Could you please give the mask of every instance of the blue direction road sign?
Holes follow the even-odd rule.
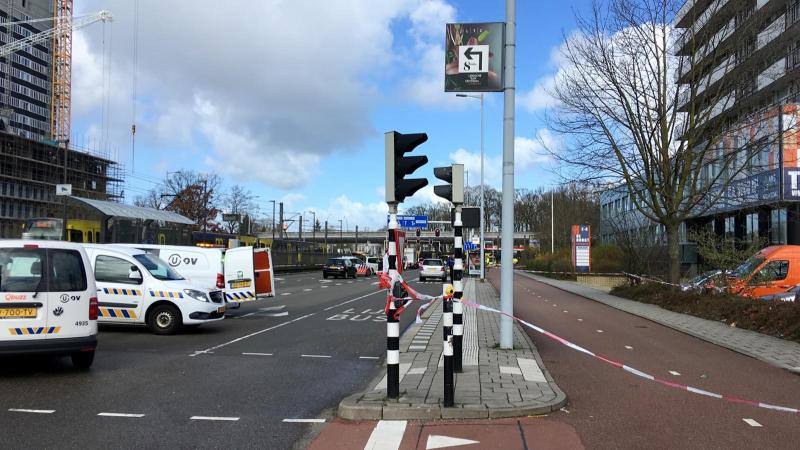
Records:
[[[414,229],[419,228],[426,229],[428,225],[428,217],[424,215],[413,216],[407,215],[397,215],[398,226],[402,229]],[[389,221],[389,216],[387,214],[387,225]]]

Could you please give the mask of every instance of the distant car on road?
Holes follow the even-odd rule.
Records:
[[[430,278],[437,278],[443,281],[443,282],[447,280],[446,264],[440,259],[432,259],[425,259],[420,266],[420,273],[419,277],[420,281],[424,281]]]
[[[382,259],[378,257],[366,257],[366,264],[371,274],[375,274],[382,271]]]
[[[323,268],[323,278],[326,279],[330,276],[337,278],[341,277],[344,278],[356,278],[356,268],[350,258],[329,258]]]

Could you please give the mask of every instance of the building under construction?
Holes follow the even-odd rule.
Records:
[[[20,238],[25,220],[36,217],[63,217],[63,199],[56,196],[56,184],[68,183],[72,185],[72,195],[90,199],[120,201],[123,197],[124,168],[106,157],[89,152],[71,149],[67,151],[66,181],[64,181],[64,148],[52,144],[47,141],[36,141],[0,131],[0,238]],[[79,212],[70,208],[69,215],[74,219]]]

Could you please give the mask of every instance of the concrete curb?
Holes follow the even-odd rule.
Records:
[[[764,356],[764,354],[739,346],[725,340],[697,332],[687,327],[682,327],[664,320],[660,320],[656,317],[641,314],[600,298],[600,295],[610,297],[620,302],[633,302],[647,307],[655,312],[661,312],[689,317],[695,320],[707,322],[709,326],[722,327],[719,323],[705,319],[664,309],[659,306],[641,303],[618,297],[599,291],[597,297],[591,297],[577,289],[571,289],[564,283],[574,283],[561,280],[554,280],[521,271],[514,271],[523,276],[538,281],[556,288],[603,304],[619,310],[653,322],[713,344],[729,349],[736,352],[759,360],[794,373],[800,373],[800,366],[796,367]],[[739,329],[742,333],[752,333],[756,335],[784,342],[788,342],[775,337],[762,334],[751,330]]]
[[[385,399],[385,391],[376,391],[372,389],[385,375],[385,364],[376,377],[372,379],[365,390],[347,397],[340,402],[338,409],[338,417],[348,420],[417,420],[505,418],[547,414],[560,409],[567,403],[567,396],[556,384],[553,378],[545,366],[531,338],[518,324],[514,324],[528,345],[534,357],[555,397],[550,401],[527,400],[512,403],[507,401],[498,402],[496,407],[484,404],[471,404],[457,403],[451,408],[444,408],[440,404],[422,403],[419,398],[408,397],[406,391],[401,391],[399,401]],[[402,352],[406,352],[418,327],[423,324],[412,324],[402,334],[400,347]],[[421,315],[426,318],[433,314],[433,307]]]

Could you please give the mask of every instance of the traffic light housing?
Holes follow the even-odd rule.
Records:
[[[428,184],[427,178],[416,178],[406,179],[405,177],[428,162],[427,157],[423,155],[411,156],[404,156],[405,154],[413,151],[416,147],[428,140],[426,133],[403,134],[393,131],[385,132],[385,158],[386,184],[385,195],[387,203],[398,203],[403,202],[405,198],[411,196],[420,189]]]
[[[434,186],[434,193],[438,196],[447,200],[455,204],[462,204],[464,201],[464,168],[463,164],[452,164],[451,166],[445,167],[438,167],[434,168],[434,173],[435,177],[448,183],[449,184]]]
[[[419,228],[417,228],[415,232],[417,238],[418,236],[418,239],[421,235],[421,229]]]
[[[435,237],[440,237],[440,230],[441,229],[437,228],[435,230]]]

